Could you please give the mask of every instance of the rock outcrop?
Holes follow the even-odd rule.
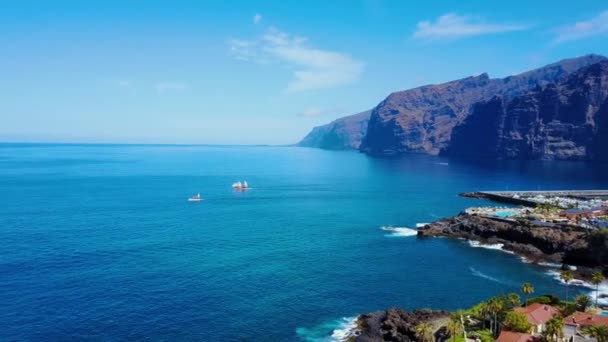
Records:
[[[403,342],[418,341],[415,329],[418,324],[423,323],[428,323],[436,327],[440,327],[446,323],[450,314],[448,311],[437,311],[424,309],[408,312],[398,308],[392,308],[385,311],[371,313],[362,315],[358,317],[359,334],[353,340],[356,342],[382,342],[386,341],[397,342]],[[436,341],[442,341],[446,339],[447,335],[444,331],[440,330],[436,332]]]
[[[418,230],[418,234],[420,238],[437,236],[469,240],[489,244],[502,243],[504,249],[525,257],[533,262],[546,261],[554,263],[562,263],[579,266],[582,278],[586,276],[585,272],[589,269],[597,269],[604,270],[608,269],[608,230],[588,230],[579,227],[564,225],[549,226],[542,224],[536,224],[527,220],[515,221],[461,213],[459,215],[434,222]]]
[[[359,149],[362,138],[366,132],[371,111],[364,112],[338,119],[326,125],[316,127],[296,145],[298,146],[337,150],[350,149]]]
[[[603,61],[578,70],[559,82],[537,87],[528,93],[512,98],[502,95],[498,95],[487,101],[475,104],[471,115],[454,129],[447,153],[450,157],[526,159],[593,160],[608,161],[608,61]]]
[[[579,69],[596,63],[605,58],[601,56],[590,55],[562,61],[538,69],[502,79],[491,79],[485,74],[437,85],[430,85],[391,94],[372,111],[367,132],[360,147],[361,151],[374,155],[390,155],[404,153],[418,153],[437,154],[449,146],[453,128],[460,124],[470,115],[472,106],[476,103],[489,100],[498,95],[508,99],[523,94],[536,87],[562,80]]]

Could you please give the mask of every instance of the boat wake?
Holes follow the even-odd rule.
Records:
[[[416,236],[418,233],[416,229],[413,229],[405,227],[398,227],[384,226],[380,228],[385,231],[388,231],[393,232],[387,236],[390,236],[403,237]]]
[[[508,285],[508,283],[500,280],[494,277],[488,275],[472,267],[469,267],[469,271],[470,270],[472,275],[477,277],[481,278],[494,282],[506,285]]]
[[[296,334],[301,340],[309,342],[345,342],[358,335],[357,324],[356,326],[357,317],[342,317],[344,318],[324,323],[318,326],[311,328],[307,328],[301,327],[296,329]]]

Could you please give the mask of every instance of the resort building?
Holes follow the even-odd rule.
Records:
[[[602,207],[596,207],[588,209],[571,209],[565,210],[560,213],[560,216],[566,217],[570,219],[576,218],[589,217],[608,215],[608,207]]]
[[[524,307],[515,308],[514,311],[524,314],[527,318],[528,322],[532,325],[531,334],[538,334],[542,333],[545,329],[545,324],[548,320],[552,318],[558,314],[558,309],[552,306],[538,303],[534,303]]]
[[[608,326],[608,316],[599,315],[586,313],[582,312],[576,312],[569,316],[564,319],[564,340],[567,341],[572,342],[576,340],[580,340],[585,339],[584,335],[581,331],[581,329],[588,326],[597,325]]]

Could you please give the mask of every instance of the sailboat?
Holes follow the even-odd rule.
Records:
[[[245,190],[249,189],[249,187],[247,181],[243,181],[241,184],[241,181],[239,181],[232,184],[233,189],[238,190]]]
[[[200,193],[198,193],[198,194],[189,198],[188,199],[189,202],[198,202],[204,200],[201,197]]]

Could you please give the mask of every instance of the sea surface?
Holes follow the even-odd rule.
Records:
[[[413,155],[397,159],[376,159],[354,152],[336,152],[294,147],[262,147],[134,145],[70,145],[0,144],[0,340],[5,341],[138,341],[330,341],[341,332],[337,329],[359,314],[391,307],[453,309],[464,308],[499,293],[518,291],[522,282],[531,282],[538,293],[564,293],[565,289],[545,267],[524,263],[517,256],[487,248],[473,248],[468,242],[443,239],[417,239],[408,229],[382,230],[383,226],[408,228],[458,213],[466,207],[488,203],[456,196],[459,192],[484,190],[608,188],[608,167],[570,162],[460,162],[434,157]],[[230,185],[237,180],[247,180],[252,188],[246,192],[234,192]],[[205,200],[194,204],[185,199],[199,192]],[[578,287],[570,293],[589,291]]]

